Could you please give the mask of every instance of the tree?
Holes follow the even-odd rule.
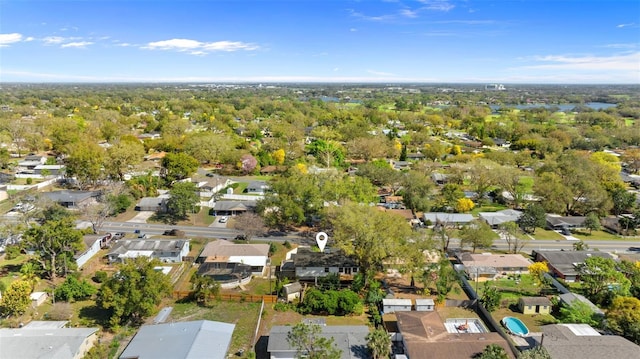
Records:
[[[640,299],[632,297],[616,297],[613,301],[611,306],[607,312],[606,319],[607,328],[616,334],[623,336],[635,343],[640,345]]]
[[[517,222],[520,227],[524,231],[528,233],[535,233],[535,229],[538,227],[543,228],[546,224],[546,213],[543,207],[534,203],[527,206],[520,217]]]
[[[574,242],[572,246],[574,251],[588,251],[589,249],[589,245],[583,241],[581,239],[580,241]]]
[[[284,164],[286,156],[285,150],[281,148],[276,150],[272,153],[273,160],[274,159],[276,163],[276,164],[280,165]]]
[[[521,251],[524,246],[529,242],[523,238],[520,232],[517,222],[506,222],[501,224],[498,229],[500,237],[506,241],[508,245],[508,252],[513,253],[517,253]]]
[[[92,142],[79,142],[70,147],[68,156],[65,160],[66,168],[66,175],[69,177],[75,177],[80,188],[83,189],[90,185],[94,185],[102,175],[102,170],[104,163],[105,150]]]
[[[107,161],[105,161],[105,170],[110,177],[123,181],[125,173],[132,167],[143,161],[145,152],[144,151],[144,147],[136,137],[129,136],[119,139],[121,140],[107,150]]]
[[[367,343],[367,347],[373,359],[384,359],[388,358],[391,353],[391,340],[389,334],[383,329],[375,329],[369,333],[366,337]]]
[[[559,322],[564,323],[587,324],[591,326],[595,327],[599,326],[601,319],[593,310],[589,305],[579,300],[575,300],[569,305],[562,305],[560,309]]]
[[[71,275],[66,278],[64,282],[56,287],[54,293],[56,301],[57,300],[72,302],[76,300],[81,300],[86,299],[97,293],[97,289],[92,285],[85,279],[81,281],[76,278],[75,276]]]
[[[408,171],[403,177],[401,182],[403,186],[402,194],[405,205],[415,213],[418,211],[428,211],[430,207],[430,198],[434,185],[430,178],[419,172],[415,171]]]
[[[591,234],[593,230],[600,230],[601,226],[600,220],[597,214],[592,212],[593,213],[589,213],[585,219],[584,223],[584,227],[589,230],[590,235]]]
[[[98,307],[109,311],[110,316],[109,325],[115,327],[130,322],[140,324],[144,318],[152,314],[163,298],[169,295],[172,287],[169,277],[162,272],[154,269],[161,263],[156,260],[150,260],[146,257],[141,256],[130,260],[119,267],[117,272],[102,284],[98,292],[96,303]]]
[[[264,220],[258,215],[254,213],[250,212],[245,212],[235,217],[234,228],[242,233],[247,241],[251,240],[254,236],[263,235],[266,229]]]
[[[491,312],[498,308],[500,303],[501,295],[497,288],[490,286],[488,281],[484,283],[484,288],[482,294],[482,296],[480,300],[484,306],[487,310],[487,311]]]
[[[164,176],[169,183],[187,178],[197,171],[200,164],[198,160],[191,156],[182,152],[177,153],[167,153],[162,161],[162,166],[165,171]]]
[[[544,275],[549,272],[549,270],[546,262],[535,262],[528,267],[528,270],[531,275],[538,283],[540,286],[544,281]]]
[[[184,219],[188,217],[188,213],[192,213],[199,200],[196,190],[195,184],[191,182],[175,182],[170,192],[170,197],[167,202],[167,212],[175,219]]]
[[[613,259],[596,256],[592,256],[585,259],[583,263],[578,266],[578,271],[584,292],[588,298],[597,303],[604,303],[611,300],[615,295],[628,295],[630,287],[630,282],[617,268],[616,263]]]
[[[34,249],[36,254],[34,258],[40,265],[46,276],[54,281],[57,275],[66,275],[70,269],[75,268],[75,262],[74,257],[75,253],[83,249],[82,233],[75,229],[75,222],[69,217],[58,220],[46,221],[43,225],[29,228],[24,235],[24,247]]]
[[[472,252],[475,253],[477,248],[490,248],[496,236],[491,227],[485,221],[474,221],[474,222],[463,227],[460,233],[460,246],[463,248],[469,245],[472,249]]]
[[[455,211],[459,213],[463,213],[471,211],[475,206],[474,202],[471,199],[467,198],[458,198],[456,202],[455,207]]]
[[[38,270],[37,266],[34,262],[30,261],[23,264],[20,269],[21,276],[21,280],[26,281],[31,284],[31,291],[34,291],[37,284],[40,280],[38,274]]]
[[[302,173],[296,169],[292,169],[282,177],[270,181],[270,185],[273,192],[267,193],[263,199],[258,201],[257,206],[257,212],[262,214],[265,221],[266,225],[273,228],[277,227],[284,228],[294,225],[300,225],[306,222],[310,218],[318,214],[323,207],[323,200],[320,193],[318,178],[312,175]]]
[[[347,204],[340,207],[331,207],[328,211],[327,218],[333,229],[333,238],[336,246],[344,250],[347,255],[354,255],[363,271],[367,274],[371,271],[376,271],[382,268],[383,261],[396,257],[402,253],[402,245],[408,241],[413,235],[410,225],[401,217],[389,214],[378,210],[373,207],[354,204]]]
[[[258,164],[258,162],[255,157],[249,154],[245,154],[243,155],[242,155],[238,164],[239,169],[246,175],[254,171],[256,167]]]
[[[497,344],[488,344],[484,349],[482,353],[476,357],[479,359],[510,359],[505,349]]]
[[[322,327],[317,324],[307,324],[302,322],[293,326],[287,336],[287,340],[290,346],[296,349],[296,356],[301,357],[303,356],[309,359],[339,359],[342,355],[342,350],[338,349],[334,343],[334,337],[326,338],[319,335],[322,333]]]
[[[192,284],[192,296],[197,302],[205,307],[209,305],[212,296],[218,296],[220,289],[220,285],[210,276],[203,276],[195,272],[190,281]]]
[[[342,147],[339,143],[332,141],[327,141],[320,139],[314,141],[307,146],[307,152],[312,155],[327,168],[334,166],[339,167],[343,164],[345,156]]]
[[[436,289],[438,293],[437,300],[441,302],[445,300],[448,293],[452,290],[454,285],[457,281],[457,275],[448,258],[443,255],[438,265],[436,284]]]
[[[613,214],[617,216],[625,212],[634,206],[636,199],[635,194],[622,187],[617,187],[612,191],[610,193],[613,204],[613,209],[612,207]]]
[[[31,285],[28,281],[18,280],[11,283],[7,289],[2,293],[2,297],[0,301],[0,312],[4,316],[18,315],[24,313],[31,303],[30,295],[31,293]]]

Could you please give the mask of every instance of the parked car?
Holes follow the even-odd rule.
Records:
[[[629,249],[627,250],[634,252],[640,252],[640,247],[629,247]]]
[[[222,216],[219,220],[218,222],[221,223],[226,223],[228,220],[229,219],[228,216]]]
[[[247,235],[241,234],[239,236],[238,234],[235,238],[235,240],[245,240],[247,239],[246,236]]]
[[[181,230],[177,229],[173,228],[175,229],[165,230],[163,233],[163,235],[168,236],[185,236],[185,232]]]

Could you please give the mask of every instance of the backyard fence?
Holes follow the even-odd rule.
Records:
[[[226,293],[215,295],[210,296],[210,299],[216,299],[225,301],[246,302],[260,302],[264,301],[266,303],[276,303],[278,297],[274,295],[256,295],[244,294]],[[192,295],[192,291],[173,291],[172,297],[177,300],[186,298]]]

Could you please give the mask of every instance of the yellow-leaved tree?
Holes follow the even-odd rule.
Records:
[[[535,262],[528,267],[529,272],[532,276],[539,284],[543,283],[544,274],[548,272],[549,270],[546,262]]]
[[[285,159],[285,154],[286,156],[284,149],[279,149],[277,150],[272,153],[273,160],[274,159],[278,165],[282,165],[284,163]]]
[[[475,206],[474,202],[471,199],[467,198],[459,198],[456,203],[455,208],[457,212],[461,213],[465,213],[471,211]]]

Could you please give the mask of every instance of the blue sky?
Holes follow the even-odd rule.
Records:
[[[236,1],[79,0],[73,1],[42,0],[38,1],[0,0],[0,82],[388,82],[613,83],[640,84],[640,0],[430,0],[408,1],[380,0],[340,1],[336,0]]]

